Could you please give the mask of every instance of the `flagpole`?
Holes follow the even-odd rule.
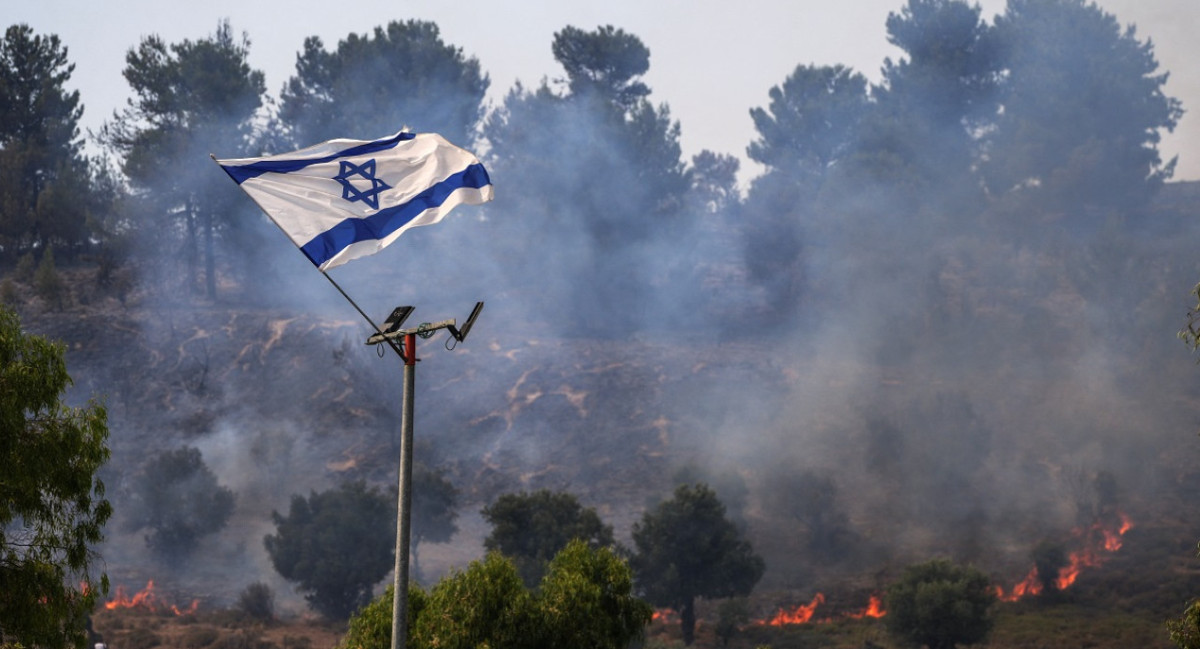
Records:
[[[380,328],[323,268],[327,264],[339,265],[338,257],[350,247],[375,241],[375,249],[385,246],[410,226],[437,223],[451,208],[463,203],[478,204],[493,200],[493,191],[489,175],[473,154],[453,145],[437,134],[408,134],[406,130],[391,137],[373,141],[334,140],[286,154],[222,161],[209,154],[225,173],[245,191],[280,230],[301,248],[322,274],[374,329],[366,344],[385,342],[404,360],[404,393],[402,402],[401,461],[398,482],[397,537],[393,615],[392,649],[404,649],[407,632],[407,593],[411,505],[413,379],[416,359],[415,336],[427,337],[438,329],[446,328],[455,340],[462,343],[484,304],[479,302],[460,330],[452,319],[404,330],[399,329],[412,310],[411,306],[397,307]],[[352,216],[377,221],[370,235],[346,241],[339,226],[331,228],[323,217],[334,206],[344,207],[344,203],[362,202],[373,209],[369,216]],[[304,192],[304,200],[280,199],[280,195],[296,198],[295,186],[279,189],[279,179],[301,171],[315,183],[319,178],[322,189]],[[354,175],[373,184],[368,191],[350,182],[346,172],[324,167],[343,157],[358,161]],[[415,215],[395,208],[412,204],[407,197],[434,190],[443,199],[425,206]],[[412,173],[415,169],[443,169],[453,171],[428,184],[429,174]],[[376,177],[376,157],[381,161],[380,172],[392,173],[388,184]],[[427,147],[397,145],[401,140],[427,143]],[[378,204],[385,189],[385,210]]]
[[[399,329],[414,308],[407,306],[396,308],[382,329],[373,324],[378,332],[368,338],[367,344],[377,344],[386,341],[396,347],[395,339],[403,339],[399,353],[404,362],[399,474],[398,481],[397,526],[394,572],[391,649],[405,649],[408,635],[408,594],[412,496],[413,429],[414,394],[416,355],[416,336],[428,337],[438,330],[445,328],[457,342],[464,341],[483,307],[483,302],[478,302],[461,328],[456,326],[456,320],[452,318],[433,323],[423,323],[413,328]]]
[[[413,459],[413,422],[416,352],[415,333],[407,333],[404,337],[403,348],[405,352],[402,356],[404,361],[400,452],[400,466],[398,480],[397,526],[394,577],[393,616],[391,640],[391,649],[405,649],[408,635],[407,605],[408,595],[410,541],[411,535],[411,487]]]

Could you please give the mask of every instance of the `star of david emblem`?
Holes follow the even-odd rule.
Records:
[[[378,194],[391,187],[375,176],[376,168],[376,159],[371,159],[360,165],[347,161],[341,161],[339,174],[333,178],[340,183],[343,189],[342,198],[350,202],[362,201],[373,209],[379,209]]]

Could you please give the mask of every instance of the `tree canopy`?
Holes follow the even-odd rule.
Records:
[[[1130,209],[1144,205],[1154,190],[1173,174],[1174,162],[1162,163],[1156,148],[1162,132],[1172,130],[1183,113],[1180,102],[1162,92],[1169,75],[1159,71],[1151,42],[1138,40],[1135,27],[1121,28],[1116,18],[1086,0],[1012,0],[995,22],[995,37],[1005,75],[999,88],[1002,110],[986,140],[988,155],[983,174],[993,195],[1020,189],[1057,204]]]
[[[376,488],[368,489],[364,482],[353,482],[322,492],[313,491],[308,498],[298,495],[293,496],[286,516],[272,512],[276,533],[264,537],[264,545],[277,572],[286,579],[295,582],[307,601],[321,614],[333,620],[344,619],[371,600],[371,589],[393,568],[395,540],[395,508],[393,503]]]
[[[525,492],[504,494],[482,510],[483,517],[493,528],[484,541],[484,547],[490,551],[497,551],[511,558],[517,566],[526,584],[532,587],[540,580],[551,560],[573,539],[580,539],[594,547],[609,546],[614,544],[612,528],[603,523],[594,509],[582,507],[575,495],[543,489],[530,493]]]
[[[645,252],[658,245],[675,243],[690,182],[679,144],[680,128],[666,105],[654,106],[641,76],[648,68],[648,50],[636,36],[609,25],[589,32],[570,26],[555,34],[552,51],[568,77],[558,88],[545,81],[533,91],[517,84],[483,127],[490,147],[488,159],[495,181],[523,189],[497,200],[491,243],[506,260],[503,268],[513,286],[525,287],[528,276],[552,274],[566,280],[539,287],[529,302],[544,313],[569,318],[571,327],[593,332],[610,328],[627,303],[650,299],[660,261]],[[582,284],[591,287],[585,297],[569,287]],[[521,254],[531,246],[541,251],[539,255]]]
[[[748,595],[765,571],[765,563],[725,514],[725,507],[706,484],[678,485],[672,498],[647,511],[631,532],[636,551],[631,560],[639,589],[653,605],[673,608],[679,611],[684,643],[690,645],[694,639],[696,597],[721,598]]]
[[[319,37],[307,37],[297,58],[296,71],[281,92],[279,118],[290,133],[290,142],[296,146],[306,146],[337,137],[378,138],[407,127],[419,132],[437,132],[460,147],[474,143],[483,113],[483,99],[490,82],[476,58],[465,56],[461,48],[444,43],[436,24],[422,20],[392,21],[368,34],[351,34],[339,42],[336,49],[328,52]]]
[[[83,112],[78,91],[68,91],[66,87],[74,70],[66,48],[55,35],[36,35],[27,24],[8,26],[0,43],[0,249],[8,259],[15,259],[27,252],[56,245],[61,253],[69,253],[86,244],[99,206],[91,195],[91,166],[81,153],[82,144],[78,124]]]
[[[960,644],[976,644],[986,640],[994,622],[987,612],[997,598],[987,576],[974,568],[959,566],[941,559],[907,567],[900,578],[887,589],[885,622],[889,632],[899,639],[934,649],[952,649]]]
[[[133,481],[133,502],[128,521],[129,527],[135,530],[147,529],[146,542],[148,548],[161,558],[172,560],[186,560],[203,538],[221,530],[233,513],[236,497],[232,490],[219,484],[216,475],[204,462],[200,450],[186,446],[175,450],[163,452],[149,459]]]
[[[582,649],[624,649],[641,636],[652,615],[651,607],[634,596],[632,574],[627,564],[608,548],[591,548],[581,540],[573,540],[555,556],[537,591],[526,590],[512,560],[494,552],[441,580],[427,593],[417,588],[410,588],[408,646],[418,649],[434,648],[551,649],[570,647]],[[350,620],[349,631],[339,644],[340,649],[386,649],[390,644],[393,591],[389,588]]]
[[[243,214],[236,194],[227,190],[228,179],[213,167],[207,156],[216,153],[229,157],[248,155],[253,150],[254,120],[265,99],[264,74],[249,67],[249,39],[236,40],[229,21],[222,21],[211,37],[167,45],[158,35],[148,36],[127,53],[124,75],[136,97],[102,129],[101,140],[121,161],[121,169],[133,189],[139,232],[150,238],[164,237],[160,247],[180,250],[187,267],[186,287],[203,278],[204,294],[211,299],[216,297],[216,241],[219,231],[228,234],[246,226],[238,217]],[[235,244],[238,237],[226,236],[226,243]],[[198,266],[202,255],[203,274]]]
[[[30,647],[85,646],[84,617],[91,611],[98,595],[107,592],[107,576],[95,573],[98,557],[93,549],[103,538],[103,526],[113,513],[98,472],[109,457],[107,413],[103,405],[94,401],[83,407],[68,407],[62,397],[71,380],[66,370],[64,346],[22,331],[18,315],[0,306],[0,467],[0,566],[0,644],[17,643]]]

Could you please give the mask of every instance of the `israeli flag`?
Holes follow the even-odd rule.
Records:
[[[266,157],[215,160],[322,272],[351,260],[379,252],[411,227],[436,223],[458,204],[480,204],[493,199],[493,189],[487,172],[473,154],[450,143],[437,134],[403,132],[375,141],[336,139],[288,153]]]

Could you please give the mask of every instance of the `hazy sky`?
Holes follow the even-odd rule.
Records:
[[[158,0],[40,0],[36,2],[4,1],[5,25],[26,22],[38,33],[59,35],[76,66],[71,85],[80,91],[85,108],[83,128],[94,130],[123,105],[130,91],[122,75],[125,53],[147,35],[157,34],[170,43],[210,36],[221,18],[229,18],[235,33],[247,33],[251,41],[250,64],[266,74],[268,92],[274,97],[294,70],[295,58],[306,36],[320,36],[329,50],[350,33],[365,33],[392,20],[419,19],[437,22],[444,40],[478,59],[492,81],[489,97],[496,104],[518,79],[529,87],[562,74],[550,51],[553,33],[568,25],[589,30],[608,23],[638,36],[651,50],[651,67],[646,77],[654,103],[666,103],[681,124],[683,152],[688,158],[703,148],[744,157],[745,148],[755,137],[748,109],[768,104],[768,89],[783,82],[798,64],[845,64],[877,82],[883,58],[899,54],[885,39],[885,17],[903,6],[905,0],[843,0],[839,2],[795,0],[606,0],[602,2],[470,0],[359,0],[355,2],[220,0],[177,2]],[[1136,24],[1140,39],[1152,38],[1161,69],[1172,72],[1166,93],[1182,100],[1188,112],[1160,147],[1165,158],[1179,155],[1176,179],[1200,180],[1200,115],[1200,55],[1200,0],[1102,0],[1098,4],[1124,24]],[[1005,0],[980,2],[987,20],[1003,10]],[[348,132],[345,137],[374,138],[385,134]],[[754,167],[745,167],[743,177],[758,173]]]

